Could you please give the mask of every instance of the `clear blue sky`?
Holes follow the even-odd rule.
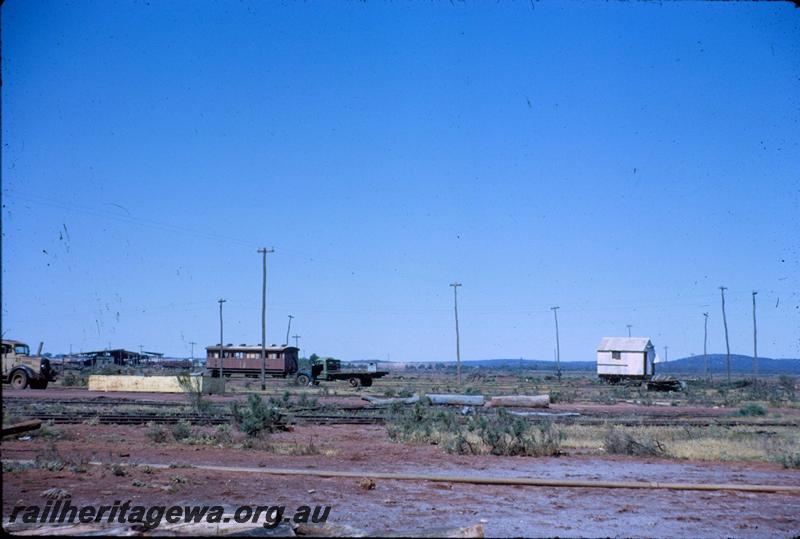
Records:
[[[47,2],[8,0],[2,7],[3,334],[57,351],[122,347],[186,355],[218,340],[218,297],[225,297],[226,342],[260,342],[261,245],[276,248],[269,258],[268,343],[283,342],[289,313],[303,350],[350,359],[441,360],[455,357],[452,281],[458,280],[463,359],[518,357],[552,359],[555,345],[551,305],[559,305],[562,359],[591,359],[600,337],[626,334],[626,323],[672,358],[702,353],[703,311],[710,312],[709,349],[725,351],[718,285],[728,285],[728,320],[733,353],[752,353],[751,289],[759,290],[759,353],[766,357],[799,357],[800,347],[800,12],[789,3],[345,2]]]

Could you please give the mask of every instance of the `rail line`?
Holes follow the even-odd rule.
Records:
[[[770,420],[757,422],[730,417],[702,418],[646,417],[580,416],[528,416],[523,419],[533,422],[551,421],[555,423],[567,425],[597,426],[612,425],[622,426],[667,427],[735,427],[739,426],[762,427],[800,427],[799,422]],[[68,412],[54,413],[31,410],[22,412],[28,417],[58,424],[79,424],[91,421],[98,424],[111,425],[175,424],[182,421],[197,425],[213,425],[228,424],[234,420],[230,414],[213,414],[182,413],[170,414],[148,413],[117,414],[113,413],[72,413]],[[390,415],[375,413],[368,409],[362,414],[311,413],[287,413],[280,423],[285,425],[298,424],[339,425],[373,425],[384,424],[393,419]]]

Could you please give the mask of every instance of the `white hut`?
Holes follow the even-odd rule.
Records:
[[[654,365],[656,358],[654,346],[648,338],[632,337],[604,337],[599,344],[597,351],[597,372],[599,377],[611,381],[618,381],[622,379],[636,379],[645,380],[651,378],[654,374]]]

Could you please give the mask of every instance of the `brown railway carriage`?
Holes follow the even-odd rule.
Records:
[[[242,374],[248,376],[260,376],[262,362],[261,357],[262,349],[260,345],[242,345],[238,346],[226,345],[222,348],[224,357],[220,360],[220,345],[206,347],[207,354],[206,369],[215,377],[220,376],[220,366],[222,367],[223,373],[226,377],[233,374]],[[295,374],[298,369],[298,348],[291,346],[277,346],[273,345],[265,348],[266,358],[266,374],[275,377],[284,377]]]

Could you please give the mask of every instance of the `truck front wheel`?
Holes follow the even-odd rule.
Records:
[[[296,378],[298,384],[303,386],[307,386],[309,384],[310,380],[310,376],[306,373],[299,373]]]
[[[25,389],[29,384],[28,377],[26,372],[22,370],[16,370],[12,375],[10,381],[11,387],[14,389]]]
[[[361,383],[360,379],[357,377],[353,377],[349,379],[349,383],[353,388],[358,387]]]

